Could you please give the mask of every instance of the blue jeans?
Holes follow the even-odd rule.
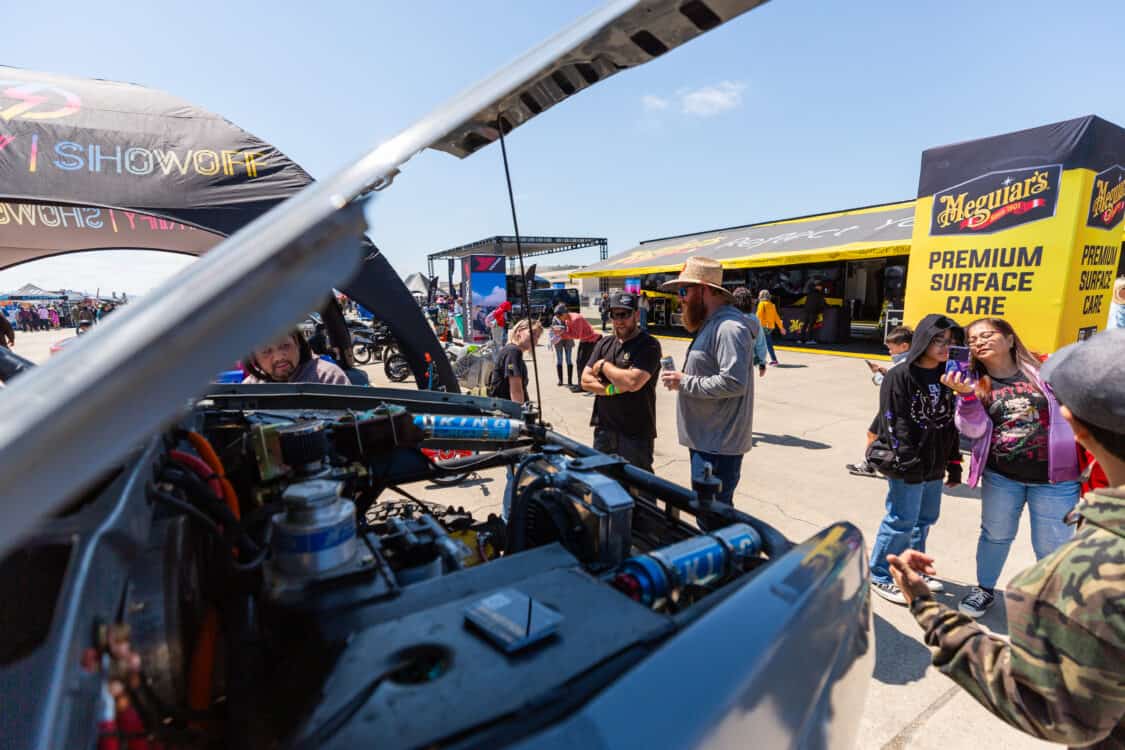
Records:
[[[1079,499],[1080,485],[1077,481],[1062,482],[1057,484],[1026,484],[1008,478],[996,472],[985,469],[982,481],[982,519],[976,557],[978,584],[983,588],[995,588],[1017,530],[1024,505],[1029,505],[1032,543],[1037,560],[1049,555],[1073,536],[1074,528],[1065,524],[1062,519],[1075,505]]]
[[[902,479],[888,479],[889,487],[886,499],[886,514],[878,530],[872,548],[870,565],[872,581],[883,583],[892,582],[886,558],[888,554],[900,554],[908,548],[924,552],[929,529],[939,518],[943,480],[939,479],[916,484],[908,484]]]
[[[710,463],[715,477],[721,481],[721,488],[716,497],[717,501],[731,505],[734,491],[740,479],[743,455],[724,455],[697,451],[693,449],[689,449],[692,480],[695,481],[702,478],[704,473],[704,463]]]
[[[640,308],[639,311],[639,325],[642,330],[647,330],[648,309]]]
[[[565,362],[568,366],[572,365],[572,356],[573,344],[571,341],[569,345],[564,345],[561,343],[555,346],[556,361],[556,365],[560,367],[563,363],[564,353],[565,351]]]
[[[765,339],[765,341],[769,355],[771,361],[776,363],[778,360],[774,349],[773,340],[772,342],[773,331],[762,328]]]

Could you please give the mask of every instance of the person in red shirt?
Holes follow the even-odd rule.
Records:
[[[569,312],[561,316],[565,323],[566,327],[561,338],[579,341],[576,356],[576,368],[578,373],[582,373],[588,361],[596,343],[602,338],[601,334],[595,332],[583,316],[577,313]],[[571,391],[577,393],[583,393],[583,388],[579,385],[571,387]]]

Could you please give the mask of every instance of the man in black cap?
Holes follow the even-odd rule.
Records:
[[[1037,737],[1075,747],[1125,748],[1125,578],[1122,573],[1125,556],[1125,381],[1120,368],[1125,359],[1125,329],[1114,329],[1060,350],[1040,370],[1042,380],[1052,389],[1078,441],[1093,453],[1105,470],[1111,486],[1088,494],[1067,517],[1079,529],[1070,541],[1012,580],[1006,593],[1008,641],[994,635],[968,616],[936,602],[921,575],[934,575],[933,558],[914,550],[888,556],[891,572],[933,650],[933,663],[994,714],[1020,730]]]
[[[604,453],[620,455],[630,463],[647,471],[652,471],[654,442],[656,436],[655,391],[662,353],[660,344],[653,336],[640,329],[637,298],[628,292],[610,296],[609,309],[614,335],[601,338],[595,345],[581,376],[582,389],[596,395],[590,424],[594,427],[593,447]]]

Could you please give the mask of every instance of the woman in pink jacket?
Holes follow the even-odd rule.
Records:
[[[1017,531],[1024,505],[1029,506],[1033,550],[1040,560],[1071,538],[1074,529],[1063,520],[1080,498],[1079,469],[1074,435],[1059,411],[1059,405],[1050,389],[1039,377],[1039,363],[1005,320],[988,318],[974,321],[965,330],[972,357],[973,378],[964,378],[959,374],[943,376],[942,382],[959,394],[955,420],[960,433],[972,440],[972,458],[967,485],[982,483],[982,519],[976,558],[978,586],[960,602],[960,612],[979,618],[994,601],[996,584]]]

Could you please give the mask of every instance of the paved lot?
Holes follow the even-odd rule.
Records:
[[[869,541],[882,517],[885,482],[848,475],[842,465],[860,458],[864,432],[877,405],[877,392],[861,359],[781,351],[782,366],[769,369],[766,378],[758,380],[755,416],[755,447],[745,458],[742,480],[735,497],[738,507],[771,523],[792,539],[803,539],[833,521],[843,519],[858,525]],[[876,662],[860,732],[859,748],[962,748],[985,744],[991,750],[1045,747],[995,719],[956,686],[929,666],[929,651],[920,640],[920,631],[906,610],[876,597],[874,607]],[[941,518],[929,537],[930,550],[949,591],[946,596],[953,604],[974,580],[975,542],[979,524],[979,491],[960,488],[945,495]],[[540,346],[538,353],[545,418],[563,433],[587,442],[592,438],[588,422],[592,399],[555,386],[553,355]],[[688,483],[690,475],[686,449],[678,445],[675,424],[675,395],[658,387],[657,406],[659,436],[655,448],[655,471],[674,482]],[[456,489],[425,488],[426,498],[483,512],[498,508],[503,485],[502,472],[491,471]],[[16,352],[37,362],[47,359],[49,344],[70,334],[63,332],[18,334]],[[1006,581],[1033,561],[1026,518],[1001,580]],[[683,363],[686,341],[663,339],[663,351]],[[998,605],[983,621],[999,633],[1005,632],[1002,605]],[[367,368],[376,384],[386,384],[378,365]]]

